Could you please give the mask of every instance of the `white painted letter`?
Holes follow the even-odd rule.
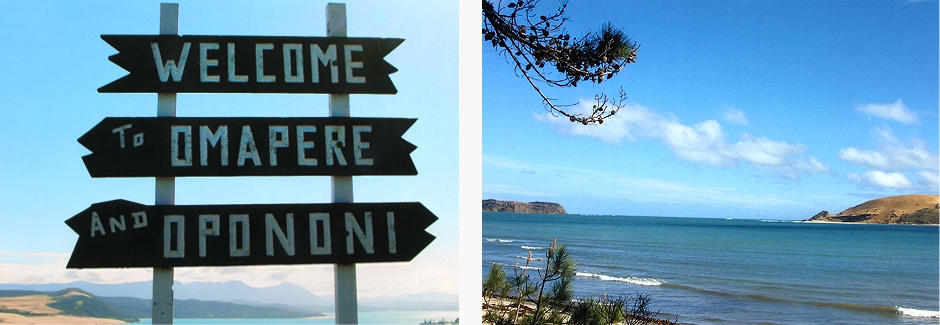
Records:
[[[338,83],[338,66],[335,64],[337,60],[336,49],[335,44],[330,44],[325,53],[322,50],[317,44],[310,44],[312,73],[312,83],[319,83],[319,67],[321,62],[323,66],[329,66],[331,70],[331,83]]]
[[[298,159],[298,166],[317,166],[317,158],[306,158],[306,153],[305,149],[309,149],[314,148],[314,141],[304,141],[304,134],[309,132],[310,133],[316,132],[316,126],[306,125],[296,125],[297,133]]]
[[[333,164],[335,153],[336,158],[341,166],[346,166],[347,163],[343,154],[340,148],[345,146],[345,126],[339,125],[325,125],[326,160],[327,166],[332,166]],[[332,134],[336,134],[335,140]]]
[[[364,248],[367,254],[374,254],[373,236],[372,217],[371,212],[365,212],[365,233],[356,220],[355,216],[351,212],[346,212],[345,216],[346,234],[347,254],[354,254],[353,235],[355,234]]]
[[[220,219],[220,215],[200,215],[199,218],[199,257],[206,257],[206,236],[218,236],[220,233],[219,229]],[[211,224],[211,227],[207,227],[207,224]]]
[[[219,43],[200,43],[200,82],[219,82],[220,79],[218,75],[208,75],[207,70],[209,66],[218,66],[218,59],[208,59],[207,54],[208,50],[219,50]]]
[[[373,158],[362,158],[362,150],[370,148],[370,142],[361,142],[361,133],[366,132],[371,132],[371,125],[353,125],[354,159],[354,164],[358,166],[373,166]]]
[[[395,220],[393,212],[389,211],[386,215],[387,215],[387,228],[388,232],[389,254],[397,254],[397,243],[395,229]]]
[[[257,151],[257,147],[251,130],[249,125],[244,125],[242,129],[242,133],[240,142],[239,153],[237,160],[237,166],[244,166],[245,159],[251,158],[255,166],[260,166],[261,164],[260,158]]]
[[[171,151],[171,166],[192,166],[192,143],[191,126],[187,125],[173,125],[171,128],[171,137],[170,141]],[[184,159],[179,159],[179,135],[181,132],[184,136]]]
[[[269,146],[270,162],[270,166],[277,166],[277,157],[276,152],[277,148],[285,148],[289,146],[289,140],[288,127],[285,125],[269,125]],[[280,135],[280,140],[278,140],[278,135]]]
[[[112,133],[119,133],[120,141],[120,146],[121,148],[125,148],[125,141],[124,130],[132,127],[132,124],[128,124],[112,129]]]
[[[183,215],[165,215],[164,222],[164,258],[185,258],[184,223],[185,220]],[[171,249],[171,232],[173,223],[177,224],[176,225],[177,234],[176,239],[176,250]]]
[[[227,63],[228,71],[228,82],[248,82],[248,75],[237,75],[235,69],[235,43],[227,43],[227,57],[228,65]]]
[[[229,216],[229,225],[230,257],[242,257],[250,255],[250,240],[249,217],[247,214],[233,214]],[[242,248],[238,248],[237,241],[238,237],[237,224],[241,224],[241,232],[240,232],[242,244]]]
[[[139,212],[135,212],[131,214],[134,219],[134,223],[133,228],[139,228],[146,227],[148,224],[147,216],[145,211],[141,211]]]
[[[304,69],[302,48],[302,44],[296,43],[285,43],[283,46],[284,70],[285,82],[290,83],[302,83],[304,80]],[[290,53],[293,52],[295,60],[297,63],[297,74],[293,76],[293,67]]]
[[[273,50],[275,46],[271,43],[257,43],[255,46],[256,68],[256,81],[260,83],[262,82],[267,83],[276,81],[276,77],[273,75],[264,75],[263,50]]]
[[[221,166],[228,166],[228,156],[229,152],[228,147],[228,138],[227,125],[220,125],[214,133],[205,125],[200,125],[200,140],[201,166],[207,166],[208,162],[208,153],[207,151],[209,146],[215,147],[221,143],[220,148],[220,156]]]
[[[115,233],[117,228],[125,232],[126,228],[126,227],[124,215],[120,215],[119,218],[120,218],[120,222],[116,221],[118,220],[114,218],[109,218],[109,225],[112,233]]]
[[[170,75],[172,75],[174,81],[178,83],[181,79],[191,45],[191,42],[185,42],[180,57],[180,63],[178,67],[174,60],[167,60],[164,64],[157,42],[152,42],[151,47],[155,61],[156,66],[161,82],[167,82]]]
[[[311,255],[330,255],[332,252],[331,243],[330,222],[329,213],[309,213],[309,222]],[[319,229],[322,229],[323,237],[323,246],[317,245],[320,237],[320,233]],[[322,222],[322,228],[318,226],[318,222]]]
[[[273,256],[274,254],[272,233],[276,235],[281,245],[289,256],[294,256],[295,252],[294,229],[293,213],[286,213],[287,235],[285,235],[272,214],[269,213],[265,215],[266,252],[267,256]]]
[[[362,45],[354,44],[344,45],[345,57],[345,62],[346,82],[351,84],[356,83],[361,84],[366,82],[366,76],[354,76],[353,71],[354,68],[363,68],[363,61],[352,61],[352,51],[360,52],[364,51]]]
[[[92,212],[91,229],[91,237],[95,236],[96,232],[100,232],[102,236],[107,234],[106,233],[102,223],[99,217],[96,212]]]

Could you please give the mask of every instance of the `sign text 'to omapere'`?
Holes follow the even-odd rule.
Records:
[[[405,40],[389,38],[303,37],[243,36],[140,35],[101,35],[102,39],[120,52],[109,57],[111,61],[128,71],[128,75],[97,89],[102,93],[340,93],[363,94],[395,94],[397,90],[388,75],[398,71],[383,58]]]
[[[77,140],[93,153],[82,158],[92,177],[282,176],[321,175],[417,175],[416,169],[410,155],[416,147],[401,137],[416,120],[401,118],[354,118],[350,117],[304,118],[180,118],[168,117],[146,118],[128,118],[108,117]]]

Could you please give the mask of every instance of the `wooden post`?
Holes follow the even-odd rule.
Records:
[[[334,264],[334,271],[335,286],[334,290],[335,320],[336,324],[358,324],[358,312],[356,266],[353,262],[349,264]],[[327,26],[327,36],[347,37],[347,25],[345,4],[329,3],[326,8]],[[332,192],[332,203],[353,203],[353,191],[352,176],[331,176]],[[349,94],[330,94],[329,101],[330,116],[350,116]]]
[[[153,291],[152,324],[173,324],[173,294],[174,272],[173,268],[154,267],[153,272]],[[178,34],[179,4],[169,3],[161,3],[160,10],[160,34]],[[155,205],[175,205],[175,177],[155,177]],[[176,93],[158,93],[157,117],[169,116],[176,117]]]

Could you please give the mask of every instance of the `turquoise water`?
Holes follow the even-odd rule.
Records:
[[[578,276],[574,283],[577,296],[628,295],[642,292],[651,295],[653,310],[660,310],[660,318],[698,324],[937,324],[940,319],[940,270],[938,246],[938,226],[831,224],[729,219],[517,214],[507,213],[483,213],[482,249],[484,277],[492,263],[509,266],[524,263],[529,250],[536,257],[542,257],[553,238],[566,245],[577,263]],[[538,260],[530,266],[539,267]]]
[[[405,324],[416,325],[426,320],[435,322],[443,320],[450,322],[454,321],[458,316],[458,311],[382,311],[380,312],[360,312],[358,316],[360,324]],[[335,320],[332,316],[332,313],[327,313],[330,317],[322,318],[300,319],[174,319],[173,323],[176,325],[193,324],[335,324]],[[141,319],[141,322],[132,324],[148,325],[153,323],[151,319]]]

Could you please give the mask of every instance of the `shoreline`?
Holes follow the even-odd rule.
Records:
[[[894,223],[885,224],[881,223],[873,223],[851,222],[824,221],[812,220],[803,220],[799,223],[807,223],[830,224],[839,224],[862,225],[892,225],[915,226],[940,226],[940,224],[916,224]]]

